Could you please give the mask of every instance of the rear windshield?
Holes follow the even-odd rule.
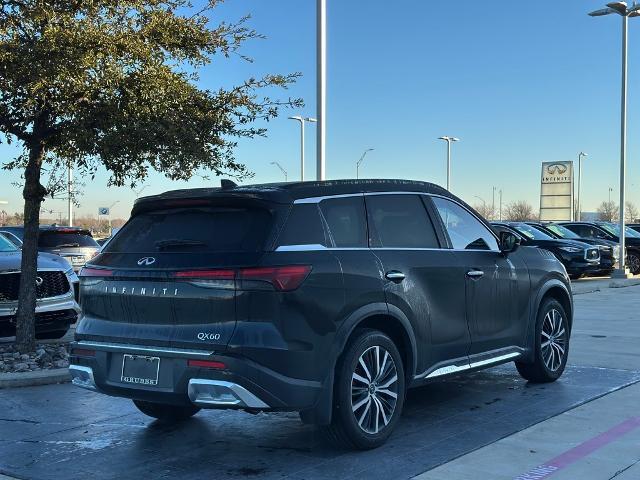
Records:
[[[256,252],[264,251],[264,245],[271,223],[271,215],[267,210],[251,208],[198,208],[161,210],[142,213],[134,217],[108,242],[103,251],[108,252],[138,253],[143,252]]]
[[[98,247],[97,243],[90,235],[77,232],[47,231],[40,231],[39,234],[38,244],[40,248],[53,248],[94,247]]]

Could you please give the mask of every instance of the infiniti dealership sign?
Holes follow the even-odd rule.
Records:
[[[563,161],[559,162],[542,162],[540,208],[540,220],[545,221],[560,221],[565,220],[569,221],[573,220],[573,162],[569,161]]]

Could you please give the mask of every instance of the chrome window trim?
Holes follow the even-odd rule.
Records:
[[[300,252],[325,251],[436,251],[459,252],[471,252],[500,253],[500,251],[483,249],[455,249],[451,248],[403,247],[326,247],[322,245],[311,244],[309,245],[286,245],[277,247],[275,252],[289,252],[293,251]]]
[[[323,200],[345,198],[362,196],[365,195],[361,192],[359,193],[345,194],[341,194],[322,196],[302,198],[294,200],[293,204],[310,204],[319,203],[323,201]]]

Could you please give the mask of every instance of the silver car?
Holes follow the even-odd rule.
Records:
[[[63,258],[54,254],[38,253],[38,267],[36,281],[37,296],[36,311],[36,337],[40,339],[61,338],[76,321],[80,310],[77,300],[78,278],[70,264]],[[22,253],[21,249],[4,236],[0,234],[0,337],[14,336],[16,328],[16,318],[20,280],[20,273]]]

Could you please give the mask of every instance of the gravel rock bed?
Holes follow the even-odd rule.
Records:
[[[15,373],[64,368],[69,367],[69,360],[68,343],[59,344],[37,344],[35,352],[28,354],[20,354],[15,348],[14,344],[0,345],[0,373]]]

